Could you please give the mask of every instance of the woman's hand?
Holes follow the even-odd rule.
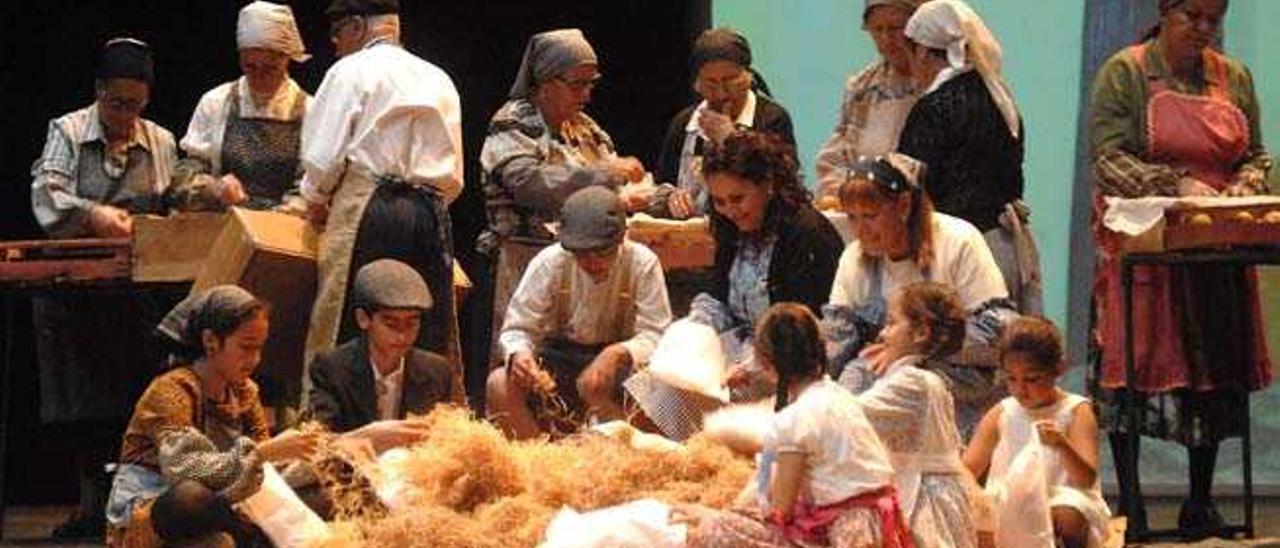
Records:
[[[94,235],[100,237],[128,237],[132,231],[132,219],[127,211],[110,205],[100,204],[92,207],[89,212],[89,227]]]
[[[1229,197],[1246,197],[1258,194],[1257,190],[1248,183],[1238,182],[1230,185],[1223,190],[1223,195]]]
[[[891,364],[891,356],[886,352],[887,346],[882,342],[876,342],[866,346],[859,353],[859,358],[867,362],[872,373],[878,377],[883,375]]]
[[[696,206],[692,195],[687,189],[676,189],[669,194],[668,201],[668,210],[672,217],[676,219],[685,219],[694,215]]]
[[[1179,196],[1188,197],[1217,196],[1219,193],[1212,187],[1196,178],[1187,176],[1180,179],[1178,185]]]
[[[735,130],[735,126],[733,120],[726,115],[707,109],[699,113],[697,123],[702,132],[713,142],[717,144],[722,143],[725,138]]]
[[[239,204],[247,200],[248,196],[243,185],[236,175],[232,173],[227,173],[221,177],[221,187],[220,198],[223,203],[227,205],[234,205]]]
[[[348,433],[343,437],[360,438],[368,440],[375,452],[380,453],[393,448],[407,446],[425,440],[429,433],[428,425],[421,421],[393,420],[384,420],[371,423]]]
[[[313,456],[325,441],[325,436],[318,432],[304,432],[294,429],[289,429],[258,445],[258,452],[265,460],[275,462],[298,459],[307,459]]]
[[[608,171],[611,177],[625,183],[633,183],[643,181],[645,174],[645,170],[643,164],[634,157],[629,156],[625,157],[617,157],[607,160],[602,163],[604,169]]]

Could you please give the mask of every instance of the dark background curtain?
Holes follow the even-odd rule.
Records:
[[[443,68],[454,80],[462,97],[467,189],[452,207],[457,253],[465,268],[470,260],[474,239],[485,223],[479,189],[478,158],[489,118],[505,99],[530,34],[561,27],[581,27],[597,50],[605,77],[587,110],[613,137],[621,153],[638,157],[653,167],[668,119],[692,100],[687,59],[691,40],[710,23],[710,0],[589,2],[561,0],[515,1],[452,1],[401,0],[403,41],[409,50]],[[85,106],[93,100],[93,72],[99,46],[111,36],[130,35],[149,42],[155,51],[157,83],[145,116],[182,137],[198,98],[210,88],[239,76],[234,36],[237,11],[246,1],[11,0],[0,5],[0,105],[4,126],[0,133],[0,240],[40,236],[30,210],[30,167],[42,148],[49,120]],[[68,501],[74,494],[73,466],[63,456],[57,433],[40,427],[36,413],[36,383],[27,303],[19,303],[15,325],[8,469],[8,500],[13,503]],[[290,70],[302,87],[313,93],[333,59],[322,0],[294,0],[291,4],[313,59]]]

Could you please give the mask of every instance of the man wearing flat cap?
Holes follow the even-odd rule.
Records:
[[[419,274],[405,263],[391,259],[380,259],[362,267],[356,274],[352,297],[355,319],[361,334],[333,350],[318,357],[309,369],[311,381],[309,404],[312,418],[335,432],[367,437],[378,451],[414,441],[424,434],[422,430],[402,421],[406,416],[427,414],[438,403],[463,403],[450,366],[442,356],[415,347],[423,313],[432,307],[432,294]]]
[[[305,172],[300,187],[314,222],[324,230],[318,258],[318,287],[307,344],[307,360],[358,333],[348,295],[353,275],[361,266],[381,258],[394,258],[414,268],[424,279],[434,300],[418,337],[417,346],[448,356],[460,368],[455,310],[453,300],[452,239],[448,204],[460,194],[463,182],[460,98],[450,77],[439,68],[410,53],[400,45],[398,5],[394,0],[333,0],[327,10],[333,44],[340,59],[329,69],[303,121],[300,159]]]
[[[95,75],[95,101],[86,107],[54,119],[49,124],[44,151],[32,168],[31,203],[35,218],[50,238],[130,237],[132,229],[131,214],[164,212],[162,196],[168,187],[176,153],[173,134],[143,117],[155,79],[151,48],[137,39],[115,38],[102,47]],[[81,507],[69,521],[53,533],[59,539],[96,537],[103,533],[103,509],[108,483],[101,466],[112,459],[133,402],[145,386],[163,355],[151,350],[149,334],[157,318],[148,311],[165,310],[180,296],[152,293],[121,295],[68,295],[32,298],[39,377],[41,422],[69,427],[80,471]]]
[[[511,300],[499,338],[505,364],[490,371],[487,388],[488,416],[513,437],[523,439],[538,435],[544,427],[569,428],[584,421],[589,415],[603,421],[624,418],[620,385],[634,366],[646,363],[672,316],[661,264],[653,252],[639,243],[625,240],[626,208],[616,192],[600,185],[576,191],[565,202],[560,217],[560,242],[541,250],[529,264]],[[567,404],[569,416],[550,417],[553,424],[535,417],[533,407],[544,413],[546,398],[555,396]]]

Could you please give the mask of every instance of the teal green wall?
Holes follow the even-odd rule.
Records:
[[[1073,178],[1075,129],[1078,103],[1083,0],[1057,0],[1034,3],[1034,10],[1026,0],[974,0],[972,4],[1004,45],[1006,75],[1027,124],[1026,195],[1033,208],[1033,227],[1042,250],[1047,314],[1060,323],[1065,317],[1067,251],[1069,244],[1070,190]],[[812,159],[835,125],[844,78],[877,57],[869,37],[860,30],[863,2],[854,0],[721,0],[713,3],[714,24],[738,27],[751,40],[756,68],[764,75],[776,97],[788,108],[795,122],[801,158],[805,164],[807,180],[813,181]]]

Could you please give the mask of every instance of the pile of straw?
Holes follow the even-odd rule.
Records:
[[[348,548],[358,546],[455,547],[496,548],[536,546],[553,516],[563,505],[584,512],[643,498],[653,498],[670,503],[696,503],[717,508],[726,508],[746,485],[753,471],[750,463],[707,439],[695,437],[686,444],[688,451],[670,452],[639,451],[620,441],[602,436],[584,435],[552,443],[544,441],[511,442],[489,423],[472,419],[465,410],[441,409],[424,418],[432,425],[428,439],[411,449],[404,470],[410,494],[405,508],[388,516],[348,511],[343,514],[357,517],[334,523],[332,538],[322,548]]]

